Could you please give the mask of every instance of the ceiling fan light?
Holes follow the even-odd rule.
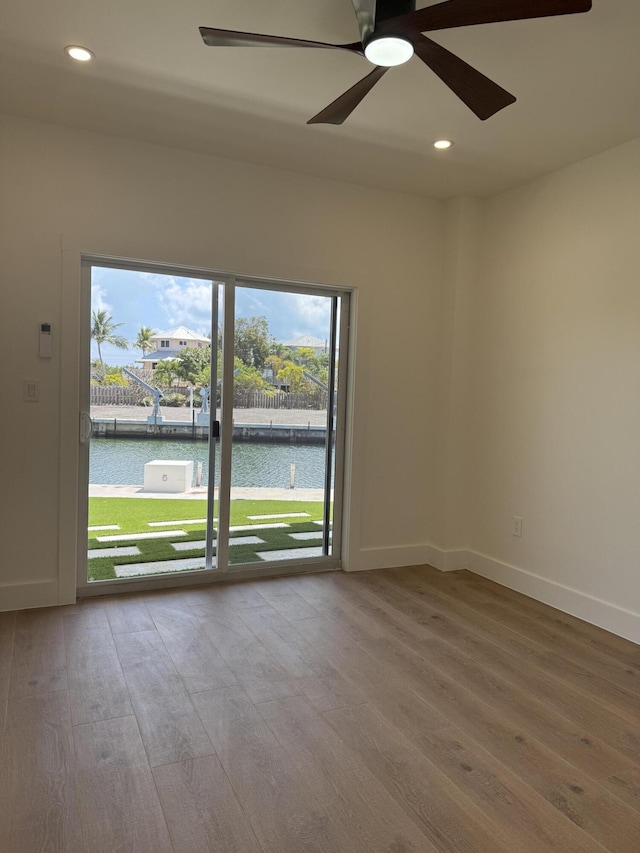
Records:
[[[414,49],[412,44],[407,39],[391,36],[383,36],[378,38],[374,38],[368,42],[365,48],[365,57],[376,66],[391,67],[406,63],[414,55]]]
[[[94,59],[94,55],[93,52],[86,48],[78,45],[70,45],[65,47],[65,53],[72,59],[79,62],[88,62]]]

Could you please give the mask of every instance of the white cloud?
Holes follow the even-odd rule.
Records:
[[[187,280],[183,282],[165,278],[162,289],[158,292],[158,300],[167,320],[167,326],[174,326],[183,325],[205,334],[210,334],[211,313],[212,285],[208,282],[196,280]]]
[[[301,294],[294,294],[293,305],[295,314],[300,327],[293,336],[296,337],[303,334],[311,334],[319,338],[324,338],[328,336],[330,319],[331,301],[329,297]]]
[[[91,288],[91,303],[92,311],[97,311],[104,310],[111,313],[112,307],[105,299],[106,293],[105,289],[98,283],[92,283]]]

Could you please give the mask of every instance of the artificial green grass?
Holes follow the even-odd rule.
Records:
[[[128,542],[97,542],[97,536],[144,533],[163,529],[148,526],[151,521],[174,521],[178,522],[193,519],[204,519],[206,514],[206,500],[197,500],[126,498],[89,498],[89,526],[119,525],[119,531],[91,531],[88,543],[90,549],[105,549],[120,545],[137,545],[140,555],[128,557],[95,557],[88,561],[88,580],[116,579],[115,565],[130,564],[198,557],[204,557],[204,548],[195,546],[192,550],[176,552],[170,542],[202,541],[206,526],[204,522],[185,526],[186,535],[172,538],[132,540]],[[247,516],[306,512],[306,518],[274,519],[288,524],[287,528],[265,528],[254,531],[264,543],[257,546],[262,551],[307,547],[314,543],[292,540],[288,534],[295,532],[320,532],[320,528],[312,522],[322,520],[324,507],[322,502],[239,500],[231,503],[231,526],[271,523],[271,519],[253,520]],[[230,546],[229,562],[234,565],[261,562],[254,545]],[[252,533],[252,531],[231,532],[231,539]],[[214,507],[214,517],[217,513],[217,501]]]
[[[105,534],[150,532],[153,528],[149,527],[149,522],[196,519],[203,519],[206,515],[206,500],[200,500],[125,498],[89,498],[89,526],[111,525],[118,524],[121,528],[117,531],[104,531]],[[310,521],[323,519],[323,502],[235,500],[231,504],[230,524],[233,526],[258,523],[247,517],[254,515],[297,513],[303,512],[308,513]],[[204,530],[205,525],[188,525],[191,530]],[[217,516],[218,506],[217,500],[214,505],[214,516]]]

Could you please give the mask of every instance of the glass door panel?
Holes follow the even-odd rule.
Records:
[[[90,286],[89,327],[85,351],[90,361],[90,382],[84,393],[85,425],[82,432],[88,440],[88,476],[86,550],[86,584],[216,569],[215,527],[217,520],[216,443],[216,408],[218,365],[218,321],[224,284],[192,276],[180,276],[145,268],[125,269],[91,263],[86,271]]]
[[[233,409],[228,563],[231,569],[252,565],[270,569],[278,563],[327,560],[336,556],[331,534],[336,453],[335,440],[338,337],[341,296],[285,286],[239,283],[235,287],[235,321],[233,331]]]

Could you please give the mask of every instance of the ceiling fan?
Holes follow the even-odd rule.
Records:
[[[205,45],[217,47],[278,47],[338,49],[366,56],[376,67],[366,76],[306,123],[342,124],[390,67],[404,63],[415,54],[483,121],[516,101],[515,97],[452,53],[425,36],[424,32],[481,24],[587,12],[592,8],[592,0],[451,0],[416,10],[416,0],[351,0],[355,10],[361,37],[361,42],[338,45],[290,38],[199,27]]]

